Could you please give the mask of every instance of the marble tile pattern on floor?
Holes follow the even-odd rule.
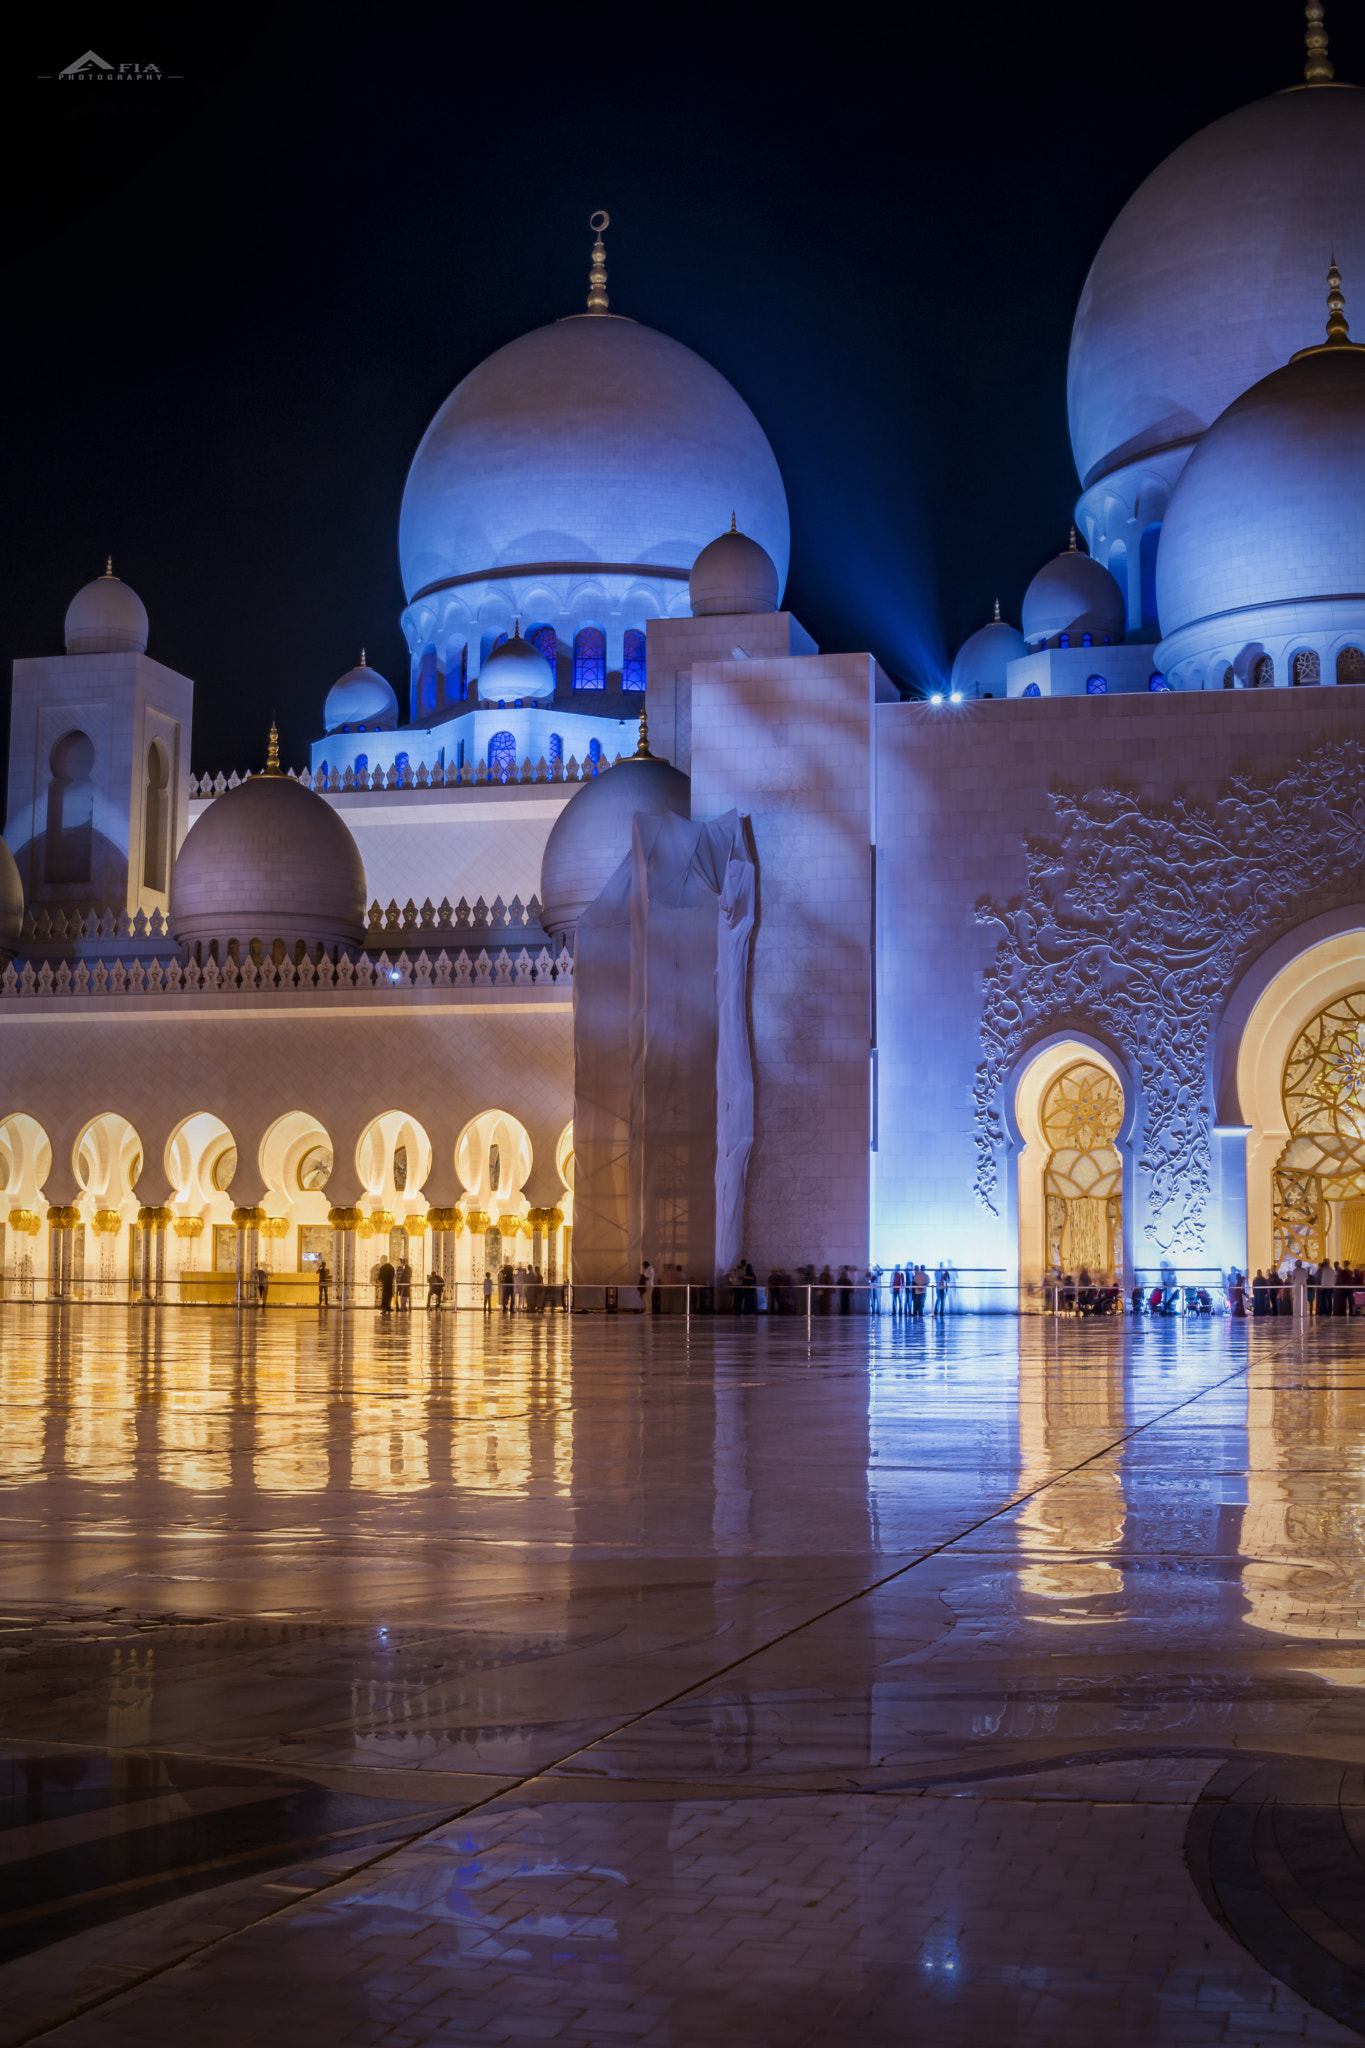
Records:
[[[0,1325],[0,2043],[351,2042],[939,2043],[1344,2042],[1365,2034],[1365,1523],[1360,1466],[1365,1356],[1352,1324],[1067,1326],[1000,1318],[905,1326],[854,1319],[415,1318],[409,1323],[291,1312],[4,1309]]]

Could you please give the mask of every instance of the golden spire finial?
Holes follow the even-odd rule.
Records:
[[[729,530],[731,534],[737,534],[736,513],[732,511],[731,525]]]
[[[609,303],[606,287],[607,282],[605,249],[602,237],[604,231],[610,224],[610,215],[600,210],[591,215],[589,224],[596,236],[592,254],[587,310],[591,314],[607,314]]]
[[[112,578],[114,574],[112,563],[112,554],[107,557],[106,569],[103,573],[105,577]]]
[[[994,602],[994,622],[1000,622],[1000,603],[998,597]]]
[[[362,646],[360,657],[360,665],[363,667],[367,666],[366,649]]]
[[[1073,523],[1070,530],[1070,537],[1069,552],[1077,552],[1077,540],[1076,529]]]
[[[264,772],[266,776],[281,776],[277,727],[273,717],[268,740],[267,762]]]
[[[639,732],[636,752],[631,758],[637,760],[648,760],[654,758],[648,745],[647,724],[647,713],[643,703],[639,718]]]
[[[1309,25],[1305,37],[1309,57],[1304,68],[1305,81],[1310,85],[1332,82],[1334,78],[1334,68],[1327,55],[1328,40],[1324,25],[1324,7],[1321,0],[1307,0],[1305,12]]]
[[[1333,254],[1328,273],[1328,317],[1326,331],[1328,345],[1349,344],[1349,328],[1344,312],[1344,297],[1341,287],[1341,277]]]
[[[519,629],[519,618],[515,618],[512,638],[517,640],[520,636]]]

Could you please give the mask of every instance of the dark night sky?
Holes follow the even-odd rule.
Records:
[[[275,709],[287,758],[301,763],[328,685],[365,647],[407,700],[395,531],[406,467],[428,419],[457,380],[494,347],[583,303],[592,208],[608,207],[611,305],[686,342],[732,379],[766,427],[787,481],[795,543],[786,601],[826,648],[871,648],[902,681],[929,681],[998,595],[1011,617],[1036,566],[1065,543],[1076,483],[1065,425],[1065,361],[1071,314],[1089,262],[1112,217],[1154,163],[1208,120],[1301,77],[1303,16],[1294,0],[1157,0],[1104,13],[1071,1],[1048,8],[919,7],[893,28],[885,10],[383,10],[297,16],[200,10],[197,21],[52,9],[11,56],[8,132],[17,227],[8,264],[11,367],[4,553],[3,655],[58,651],[65,603],[111,551],[151,613],[150,653],[196,680],[195,768],[252,766]],[[102,88],[40,82],[91,45],[111,60],[153,60],[180,81]],[[1365,77],[1365,10],[1328,0],[1337,77]]]

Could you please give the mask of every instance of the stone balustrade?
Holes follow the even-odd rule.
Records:
[[[453,907],[447,898],[434,907],[428,897],[420,908],[410,899],[401,909],[393,899],[385,909],[376,899],[367,910],[366,952],[396,936],[407,941],[418,936],[426,947],[434,940],[453,940],[464,950],[476,935],[482,945],[508,944],[514,939],[537,948],[544,943],[539,899],[534,894],[525,905],[517,895],[509,905],[498,895],[490,907],[481,895],[472,907],[464,897]],[[129,952],[137,952],[139,940],[164,947],[171,943],[168,918],[158,909],[130,914],[110,907],[66,908],[59,906],[27,910],[23,928],[23,942],[41,946],[103,941],[123,942]]]
[[[589,780],[616,764],[605,757],[581,762],[574,757],[548,764],[543,756],[533,764],[528,756],[520,765],[493,771],[485,761],[412,766],[366,769],[333,769],[315,778],[310,770],[287,770],[288,776],[308,788],[331,794],[399,789],[464,788],[539,783],[571,783]],[[190,798],[205,799],[221,795],[250,779],[250,774],[222,774],[189,777]]]
[[[415,989],[485,988],[516,992],[557,986],[567,994],[572,982],[572,957],[566,949],[554,956],[549,947],[470,951],[410,952],[334,960],[273,960],[274,941],[265,941],[260,948],[263,957],[199,963],[157,960],[71,961],[10,963],[0,975],[0,999],[71,997],[116,999],[132,995],[156,995],[363,991],[399,996]]]

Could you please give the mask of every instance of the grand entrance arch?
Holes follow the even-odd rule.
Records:
[[[1022,1286],[1037,1286],[1055,1274],[1088,1271],[1093,1279],[1122,1280],[1124,1272],[1123,1165],[1118,1143],[1125,1119],[1125,1088],[1114,1062],[1094,1044],[1063,1036],[1032,1056],[1021,1073],[1014,1094],[1014,1118],[1021,1146],[1018,1158],[1019,1273]]]
[[[1236,1098],[1243,1122],[1220,1117],[1225,1132],[1246,1134],[1246,1258],[1251,1269],[1331,1257],[1365,1261],[1365,926],[1352,919],[1347,927],[1292,951],[1288,942],[1246,1017],[1236,1050]]]

